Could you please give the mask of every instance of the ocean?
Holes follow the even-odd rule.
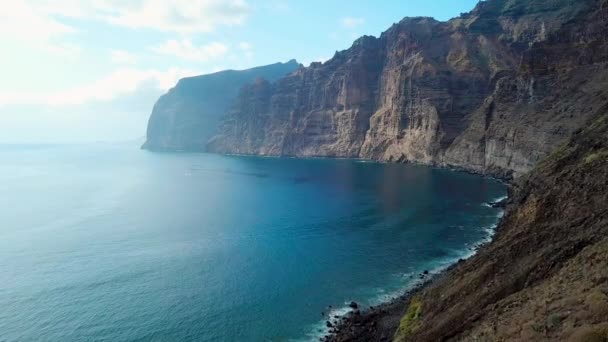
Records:
[[[0,148],[0,341],[312,341],[325,332],[325,316],[345,313],[351,300],[366,308],[398,295],[417,282],[423,270],[435,272],[472,253],[477,245],[489,239],[502,212],[483,204],[506,195],[506,187],[497,181],[470,174],[417,165],[383,164],[354,160],[245,157],[181,153],[152,153],[140,150],[136,144],[97,144],[81,145],[13,145]]]

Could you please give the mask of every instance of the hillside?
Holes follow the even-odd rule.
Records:
[[[605,105],[585,128],[575,133],[571,140],[542,162],[531,172],[514,183],[506,216],[501,223],[494,241],[483,248],[471,259],[460,262],[426,286],[387,306],[350,318],[337,329],[337,334],[329,337],[327,341],[391,341],[455,341],[558,341],[591,342],[608,340],[608,105]]]

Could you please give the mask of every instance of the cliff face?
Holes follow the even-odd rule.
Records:
[[[608,341],[608,100],[587,123],[574,133],[573,137],[540,163],[529,173],[519,178],[514,182],[505,216],[493,241],[479,250],[472,258],[460,262],[425,286],[394,302],[363,313],[352,315],[337,326],[334,334],[327,337],[323,341],[347,342],[388,341],[402,342],[469,341],[560,341],[583,342]]]
[[[607,0],[490,0],[481,3],[470,13],[444,23],[428,18],[408,18],[393,26],[378,38],[362,37],[349,49],[338,53],[324,64],[317,63],[273,82],[259,82],[245,86],[208,148],[212,152],[291,156],[359,157],[384,161],[407,161],[455,167],[507,177],[523,174],[566,139],[590,117],[608,97],[606,18],[602,14]]]
[[[452,340],[481,341],[606,341],[608,336],[608,101],[596,117],[550,157],[539,164],[533,171],[516,182],[508,212],[501,224],[495,240],[471,259],[461,263],[431,286],[417,295],[410,303],[410,312],[415,307],[417,315],[403,320],[395,341],[429,341]]]
[[[293,60],[286,63],[281,63],[240,71],[229,70],[212,74],[182,79],[174,88],[160,98],[154,106],[148,125],[147,134],[147,140],[143,147],[145,149],[162,151],[183,150],[201,151],[205,149],[206,143],[217,130],[221,118],[238,95],[238,90],[244,85],[252,82],[258,78],[275,80],[292,72],[301,66]]]

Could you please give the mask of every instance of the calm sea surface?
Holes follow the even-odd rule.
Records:
[[[0,146],[0,341],[280,341],[313,339],[323,331],[323,316],[331,304],[336,314],[345,312],[346,303],[354,300],[365,306],[376,304],[410,286],[423,270],[436,270],[471,254],[471,248],[488,237],[501,212],[482,204],[505,195],[505,187],[497,182],[472,175],[420,166],[386,165],[349,160],[307,160],[220,156],[201,154],[157,154],[140,151],[136,145],[97,145],[81,146]]]

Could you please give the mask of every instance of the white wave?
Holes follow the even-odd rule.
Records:
[[[353,311],[348,305],[350,302],[348,303],[344,303],[344,306],[339,308],[332,308],[329,312],[325,313],[324,319],[317,323],[312,326],[309,333],[301,339],[295,339],[289,340],[293,342],[308,341],[317,341],[321,338],[329,334],[330,328],[326,327],[326,322],[329,321],[333,323],[334,321],[338,321]],[[336,315],[339,318],[335,318]]]
[[[389,302],[403,295],[409,291],[417,287],[430,280],[435,276],[441,273],[459,261],[468,259],[476,255],[480,247],[491,242],[496,232],[499,222],[483,228],[486,234],[486,236],[471,247],[462,250],[451,255],[441,260],[434,261],[430,266],[428,270],[428,274],[421,279],[419,275],[426,271],[422,268],[417,272],[411,272],[401,275],[401,279],[407,279],[404,285],[394,290],[388,292],[384,289],[378,289],[375,296],[372,296],[368,304],[375,306]],[[324,318],[312,326],[309,333],[302,339],[295,339],[289,341],[317,341],[323,337],[328,335],[330,330],[326,325],[327,321],[338,321],[353,311],[348,305],[351,302],[345,302],[343,307],[334,309],[324,316]],[[496,216],[498,222],[504,216],[504,211],[500,210]],[[504,200],[506,196],[496,199],[499,200]],[[335,316],[339,316],[336,320]]]
[[[508,199],[508,195],[503,195],[505,196],[498,197],[491,201],[492,203],[496,203],[501,202],[507,199]]]
[[[495,208],[491,205],[493,204],[500,203],[508,199],[508,195],[503,195],[505,196],[498,197],[491,200],[487,202],[482,203],[482,206],[490,208]]]

